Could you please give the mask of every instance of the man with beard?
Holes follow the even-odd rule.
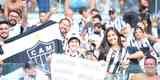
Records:
[[[68,18],[64,18],[62,19],[61,19],[58,26],[59,26],[59,30],[62,38],[63,44],[63,49],[65,50],[67,43],[68,39],[73,33],[71,31],[71,26],[72,26],[71,22]]]
[[[70,20],[67,18],[62,18],[56,26],[55,28],[54,26],[54,30],[57,31],[57,32],[60,36],[59,37],[61,41],[62,39],[62,43],[63,47],[62,45],[63,51],[66,49],[68,40],[69,40],[69,36],[70,37],[74,34],[76,33],[72,33],[71,29],[72,25]],[[52,55],[51,54],[48,58],[48,64],[51,64]]]
[[[21,12],[23,11],[19,10],[11,10],[8,15],[9,24],[11,25],[10,29],[10,33],[9,38],[16,36],[20,34],[21,34],[22,30],[21,23],[22,19],[22,15]]]
[[[2,16],[0,18],[0,41],[3,41],[8,38],[9,34],[9,24],[6,18]]]

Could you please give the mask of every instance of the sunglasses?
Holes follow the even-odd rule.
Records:
[[[115,13],[115,11],[111,10],[109,11],[109,15],[111,15]]]
[[[100,26],[95,26],[95,29],[97,27],[99,29],[102,27]]]

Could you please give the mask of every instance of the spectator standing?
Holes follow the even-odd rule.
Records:
[[[141,27],[136,27],[133,34],[134,34],[135,40],[135,42],[134,40],[135,44],[138,49],[143,51],[145,55],[146,56],[151,55],[155,57],[159,57],[159,53],[155,50],[158,50],[154,48],[153,45],[158,42],[158,39],[153,37],[153,38],[152,40],[152,35],[148,36],[147,37],[144,31]]]
[[[149,14],[151,14],[149,10],[150,2],[149,0],[139,0],[139,6],[140,20],[144,22],[145,22],[145,23],[147,26],[147,34],[152,34],[152,25],[150,17],[151,15]]]
[[[102,20],[103,24],[106,20],[110,20],[109,19],[108,13],[109,14],[108,12],[111,7],[111,0],[96,0],[96,7],[99,12],[99,13],[102,17],[103,22]]]
[[[122,16],[118,16],[116,13],[115,9],[113,8],[111,8],[108,13],[109,13],[109,15],[110,19],[105,22],[105,29],[109,28],[110,27],[114,27],[120,32],[125,25],[125,21],[124,23],[123,18]]]
[[[89,34],[89,43],[94,43],[96,47],[96,49],[98,49],[103,39],[104,35],[104,31],[103,31],[101,23],[95,23],[93,27],[93,30],[91,34]]]
[[[107,69],[106,71],[108,75],[110,74],[114,75],[112,74],[118,74],[119,72],[120,65],[124,56],[125,49],[123,48],[121,43],[120,40],[120,35],[118,31],[113,27],[111,27],[107,29],[105,33],[104,37],[99,49],[100,53],[98,59],[100,61],[106,61],[106,66],[107,64],[106,69]]]
[[[10,29],[10,37],[9,35],[10,38],[18,35],[22,33],[23,33],[23,28],[21,24],[22,20],[22,11],[20,10],[11,10],[10,12],[9,10],[8,16],[8,20],[10,25],[11,25],[9,29]]]

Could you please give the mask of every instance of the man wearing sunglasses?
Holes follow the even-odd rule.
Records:
[[[93,26],[93,30],[91,34],[89,34],[89,39],[90,43],[94,43],[96,46],[96,48],[97,50],[100,45],[101,41],[102,41],[104,36],[102,27],[101,23],[95,23]]]

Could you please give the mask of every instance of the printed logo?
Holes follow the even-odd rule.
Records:
[[[34,63],[39,64],[43,64],[47,63],[47,57],[53,53],[57,52],[56,51],[56,44],[54,40],[53,41],[47,42],[38,41],[37,44],[35,44],[31,49],[30,47],[27,51],[26,49],[27,53],[27,54],[30,60]]]

